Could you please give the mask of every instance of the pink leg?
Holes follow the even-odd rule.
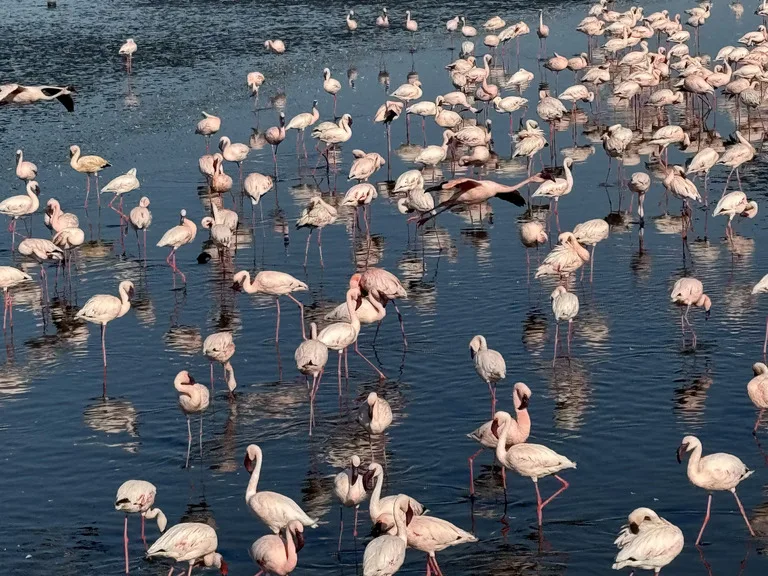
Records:
[[[358,536],[357,527],[358,520],[359,506],[356,506],[355,509],[354,526],[353,533],[353,537],[357,537]]]
[[[765,358],[767,350],[768,350],[768,315],[766,318],[766,330],[764,343],[763,350],[763,354],[764,358]]]
[[[8,299],[9,319],[10,327],[13,328],[13,302],[12,295],[9,291],[8,295]]]
[[[753,435],[757,435],[757,433],[761,419],[763,415],[765,409],[761,409],[757,417],[753,430]]]
[[[747,517],[745,511],[741,502],[736,492],[735,488],[731,490],[737,502],[740,511],[742,516],[743,517],[752,537],[756,536]]]
[[[189,567],[187,574],[187,576],[191,576],[192,569],[193,565],[191,561]]]
[[[128,517],[126,514],[124,524],[124,544],[125,566],[125,573],[128,574],[129,572],[129,565],[128,542]]]
[[[357,340],[355,343],[355,352],[362,358],[376,371],[380,378],[380,379],[385,380],[386,376],[371,362],[359,351]]]
[[[403,319],[400,311],[395,301],[393,301],[393,304],[397,313],[403,338],[404,349],[405,348],[407,349],[408,345],[404,327]]]
[[[311,229],[307,238],[305,250],[305,255],[304,266],[306,269],[308,257],[308,253],[310,241],[311,239],[312,232]]]
[[[594,260],[595,256],[594,257],[595,252],[596,244],[593,244],[592,248],[592,252],[590,262],[590,283],[594,282],[593,281]]]
[[[188,433],[188,447],[186,459],[186,463],[185,468],[189,468],[189,460],[191,448],[191,424],[189,415],[187,415]]]
[[[711,492],[708,496],[707,508],[705,518],[700,530],[695,545],[698,546],[700,542],[706,526],[710,518],[710,514],[712,498]]]
[[[102,345],[103,361],[103,365],[106,370],[107,362],[106,357],[105,338],[106,324],[102,324],[101,331],[101,341]]]
[[[557,351],[557,347],[559,335],[559,322],[557,322],[556,325],[556,331],[554,343],[553,368],[555,365]]]
[[[213,361],[210,361],[210,383],[211,391],[213,391],[214,385],[214,378],[213,365]]]
[[[279,298],[275,299],[277,311],[276,330],[275,343],[278,344],[279,340],[280,315],[280,307]]]
[[[477,452],[468,458],[469,465],[470,471],[470,495],[473,496],[474,494],[473,466],[475,458],[483,452],[486,448],[480,448]]]
[[[304,309],[303,304],[290,294],[286,295],[297,304],[300,310],[300,316],[302,332],[302,336],[306,341],[306,336],[304,316]]]
[[[443,574],[437,562],[436,558],[433,555],[430,559],[432,564],[433,570],[437,575],[438,576],[443,576]]]
[[[339,506],[340,514],[340,525],[337,551],[340,552],[343,532],[343,506],[341,505]]]
[[[489,382],[487,382],[491,398],[492,410],[491,416],[494,417],[495,415],[496,395],[495,384],[491,384],[490,380]]]
[[[342,393],[341,382],[341,370],[342,354],[343,350],[339,350],[338,353],[338,394],[340,398]]]
[[[7,290],[8,289],[4,290],[4,308],[3,327],[4,332],[6,329],[6,321],[8,305],[8,294]]]

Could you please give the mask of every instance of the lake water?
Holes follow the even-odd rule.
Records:
[[[471,15],[474,26],[498,13],[510,23],[524,19],[535,33],[522,39],[520,64],[540,77],[535,32],[537,8],[544,8],[551,31],[547,50],[569,55],[586,49],[586,37],[573,31],[589,5],[474,2],[460,6],[417,0],[408,5],[421,28],[413,38],[401,28],[406,6],[390,5],[391,30],[373,30],[376,7],[355,7],[360,30],[345,31],[345,3],[175,1],[95,2],[61,0],[55,11],[38,2],[9,1],[0,6],[0,33],[5,39],[0,75],[6,82],[74,84],[78,91],[74,115],[57,104],[1,109],[2,196],[22,193],[12,167],[16,147],[40,167],[41,202],[53,196],[80,217],[88,238],[72,288],[51,290],[51,307],[42,307],[39,284],[15,290],[15,330],[5,335],[5,361],[0,372],[0,455],[4,464],[0,559],[6,574],[121,573],[123,517],[112,508],[116,489],[127,478],[153,481],[170,524],[194,520],[214,524],[231,574],[254,574],[247,548],[268,530],[249,512],[243,498],[248,476],[241,463],[248,443],[261,444],[265,459],[260,487],[287,494],[327,523],[308,533],[296,574],[356,574],[368,536],[366,509],[358,541],[346,532],[341,556],[337,556],[338,514],[331,479],[355,452],[368,462],[368,438],[353,418],[366,393],[377,391],[392,403],[396,418],[382,442],[387,456],[386,493],[406,492],[434,513],[476,533],[481,542],[444,551],[437,556],[446,574],[606,574],[613,562],[615,534],[633,508],[647,505],[683,528],[687,546],[669,570],[678,574],[764,574],[768,516],[766,457],[750,433],[756,415],[744,389],[761,351],[768,302],[748,294],[766,270],[766,256],[755,248],[768,239],[762,216],[738,224],[736,244],[725,241],[723,219],[705,221],[703,210],[694,210],[695,228],[684,256],[677,223],[660,217],[663,188],[657,179],[647,197],[644,236],[634,219],[614,217],[610,238],[598,245],[594,281],[575,284],[582,308],[575,324],[572,358],[551,362],[555,327],[548,297],[554,285],[526,278],[526,257],[517,237],[521,208],[493,200],[493,223],[447,213],[416,243],[385,183],[413,166],[414,145],[423,144],[419,119],[411,119],[409,147],[403,117],[393,124],[391,161],[373,177],[381,194],[373,204],[370,249],[358,234],[353,248],[350,212],[323,233],[325,269],[320,269],[314,242],[306,272],[302,265],[306,232],[292,227],[308,197],[319,190],[329,202],[345,192],[352,147],[387,154],[384,129],[370,120],[387,92],[381,78],[387,70],[391,92],[416,70],[428,99],[453,89],[442,67],[456,57],[443,23],[457,11]],[[354,116],[353,139],[342,149],[339,172],[312,171],[317,157],[310,144],[308,166],[297,156],[292,132],[280,148],[278,193],[264,197],[264,218],[252,231],[247,203],[235,264],[195,263],[208,232],[178,252],[178,264],[188,275],[187,291],[174,290],[165,250],[153,246],[184,208],[197,223],[207,212],[197,161],[206,148],[194,129],[202,109],[224,118],[220,134],[245,143],[278,121],[270,102],[283,100],[288,119],[319,99],[322,120],[332,117],[332,98],[322,91],[322,69],[327,66],[342,83],[337,110]],[[338,402],[333,355],[319,395],[314,434],[308,437],[309,399],[292,358],[301,337],[295,305],[283,303],[279,371],[274,344],[274,303],[230,290],[233,270],[285,270],[308,283],[310,291],[299,296],[314,320],[342,300],[349,275],[366,265],[383,266],[400,277],[410,296],[401,303],[409,345],[406,353],[392,308],[373,346],[373,327],[363,329],[359,346],[389,376],[384,383],[351,354],[349,388]],[[545,509],[543,535],[536,528],[535,493],[530,481],[509,474],[506,500],[489,452],[475,461],[477,498],[469,500],[467,459],[478,447],[464,436],[489,418],[487,387],[476,375],[466,346],[479,333],[506,358],[509,377],[499,388],[499,409],[511,410],[511,384],[521,380],[531,387],[532,438],[578,461],[578,469],[564,473],[572,487]],[[92,196],[89,213],[83,212],[84,178],[67,164],[70,144],[110,159],[107,180],[136,166],[142,189],[125,197],[131,207],[146,193],[154,216],[146,269],[138,258],[132,234],[121,243],[117,216]],[[228,400],[217,366],[217,394],[205,418],[202,456],[193,441],[191,467],[185,470],[186,426],[172,382],[181,368],[207,383],[209,366],[200,349],[204,336],[224,328],[235,332],[237,395]],[[701,556],[693,546],[706,506],[706,492],[690,485],[673,452],[688,433],[700,436],[706,452],[731,451],[757,471],[738,490],[758,537],[751,540],[731,494],[717,493]],[[596,152],[574,167],[574,191],[559,204],[562,229],[611,212],[602,182],[608,164],[599,142],[580,127],[558,133],[557,148],[593,145]],[[74,312],[94,293],[113,293],[124,278],[138,287],[131,313],[108,326],[107,399],[102,398],[103,379],[98,328],[74,323]],[[685,274],[701,279],[714,304],[709,322],[698,309],[691,316],[700,341],[695,352],[681,340],[678,310],[667,297],[675,280]],[[761,23],[748,4],[741,20],[721,1],[702,30],[702,49],[711,54]],[[509,184],[525,175],[525,162],[509,159],[508,119],[491,112],[500,166],[483,176]],[[741,171],[742,188],[765,209],[765,157],[759,156]],[[137,517],[129,519],[132,573],[165,574],[167,563],[144,561]],[[604,86],[599,116],[585,127],[632,121],[629,112],[610,108]],[[269,145],[251,150],[243,172],[273,172]],[[255,111],[244,77],[254,69],[268,76]],[[116,51],[129,35],[140,45],[129,76]],[[725,137],[733,128],[732,108],[721,100],[716,129]],[[728,172],[720,166],[710,175],[710,213]],[[289,51],[281,58],[264,52],[262,42],[274,37],[285,39]],[[409,550],[403,572],[424,571],[424,554]],[[17,263],[8,234],[1,233],[2,264]],[[647,5],[646,14],[667,7],[673,14],[691,6],[677,1]],[[438,144],[441,130],[429,119],[426,140]],[[536,84],[523,94],[531,101],[527,115],[535,118]],[[512,44],[505,57],[508,74],[517,68]],[[541,481],[545,496],[557,488],[554,479]],[[38,237],[47,234],[38,215],[32,228]],[[684,123],[685,109],[676,108],[671,119]],[[563,72],[559,88],[569,86],[573,75]],[[685,156],[671,149],[669,159],[681,163]],[[237,183],[236,165],[224,167]],[[608,188],[615,210],[617,189]],[[150,522],[148,540],[158,534]]]

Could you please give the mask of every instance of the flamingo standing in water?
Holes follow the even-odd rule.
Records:
[[[294,356],[297,365],[297,369],[306,376],[312,375],[313,381],[311,388],[311,396],[313,400],[318,388],[323,372],[328,359],[328,349],[326,345],[318,340],[318,333],[316,324],[313,321],[310,325],[310,338],[303,341],[296,350]]]
[[[126,67],[128,72],[130,73],[132,69],[132,65],[133,55],[137,50],[137,45],[134,39],[128,38],[123,45],[119,48],[119,55],[126,57]]]
[[[245,494],[245,502],[253,513],[275,534],[295,520],[305,527],[318,528],[318,519],[309,517],[294,500],[281,494],[274,492],[257,490],[262,466],[263,456],[261,448],[255,444],[250,444],[247,448],[244,463],[246,470],[251,475]]]
[[[230,362],[236,350],[235,344],[233,340],[232,332],[224,331],[211,334],[205,340],[203,344],[203,354],[210,360],[210,365],[211,391],[213,391],[214,380],[213,369],[213,363],[217,362],[223,365],[225,377],[230,394],[235,390],[237,384],[235,378],[234,370]]]
[[[323,89],[329,94],[333,96],[334,104],[334,112],[333,110],[334,118],[336,115],[337,95],[341,88],[341,84],[337,79],[332,78],[330,68],[324,68],[323,73]]]
[[[210,401],[210,395],[207,387],[202,384],[197,383],[187,370],[183,370],[178,373],[174,380],[174,387],[179,393],[179,406],[186,416],[188,428],[188,447],[186,459],[186,466],[188,469],[192,438],[190,418],[191,414],[200,414],[200,420],[199,443],[202,456],[203,412],[208,408]]]
[[[109,208],[113,209],[122,217],[124,217],[123,211],[123,195],[132,191],[140,187],[140,183],[136,176],[137,170],[133,168],[126,173],[113,179],[101,189],[101,193],[113,193],[114,195],[109,204]],[[119,197],[120,203],[117,209],[113,207],[113,202]]]
[[[741,191],[733,191],[726,194],[719,200],[713,213],[713,217],[723,214],[729,216],[729,218],[726,229],[726,237],[730,239],[733,233],[732,220],[738,215],[749,218],[754,218],[757,214],[758,210],[758,206],[756,202],[748,199],[745,193]]]
[[[357,526],[359,507],[360,504],[367,499],[368,495],[364,487],[363,476],[360,472],[361,461],[358,455],[353,455],[350,463],[350,467],[336,475],[334,479],[334,493],[340,502],[340,524],[338,546],[338,550],[340,553],[343,530],[343,507],[354,507],[355,511],[353,537],[357,538]]]
[[[202,114],[204,118],[198,122],[194,133],[202,135],[205,137],[206,147],[206,155],[209,151],[210,137],[219,131],[221,126],[221,118],[203,111]]]
[[[595,249],[597,244],[608,237],[610,230],[608,223],[603,219],[597,218],[576,225],[573,230],[573,234],[580,245],[588,246],[592,246],[590,257],[590,282],[593,282],[593,274],[595,254]]]
[[[757,294],[764,293],[768,292],[768,273],[752,288],[751,294]],[[765,358],[768,351],[768,316],[766,319],[766,331],[763,349],[763,357]]]
[[[291,521],[278,535],[272,534],[263,536],[254,542],[250,549],[251,558],[261,569],[257,576],[272,574],[279,576],[286,576],[295,570],[298,560],[298,552],[304,547],[303,525],[297,521]]]
[[[242,182],[242,164],[247,157],[250,151],[249,146],[241,143],[235,143],[231,142],[230,138],[226,136],[222,136],[219,141],[219,147],[223,159],[229,162],[234,162],[238,165],[239,171],[239,178]]]
[[[24,282],[32,280],[31,276],[13,267],[7,266],[0,266],[0,286],[4,293],[4,310],[3,329],[5,332],[6,326],[6,317],[8,312],[10,312],[10,326],[13,327],[13,316],[12,312],[13,302],[12,296],[9,289]]]
[[[36,181],[31,181],[26,184],[26,194],[12,196],[0,202],[0,214],[6,215],[12,218],[9,228],[12,234],[12,252],[15,248],[15,234],[17,219],[29,216],[35,213],[39,207],[39,201],[40,187]]]
[[[384,481],[384,473],[381,464],[372,461],[369,465],[367,470],[364,475],[364,483],[367,491],[371,492],[369,506],[369,515],[373,525],[383,521],[384,524],[392,527],[386,531],[390,534],[394,534],[394,523],[392,520],[393,508],[395,501],[399,495],[392,495],[381,498],[381,493]],[[408,506],[413,510],[414,515],[423,515],[426,511],[423,505],[413,498],[400,494],[407,499]]]
[[[16,152],[16,157],[17,161],[16,166],[16,176],[23,181],[31,181],[36,179],[38,168],[34,163],[24,160],[23,151],[19,148]]]
[[[695,278],[681,278],[674,284],[671,294],[671,301],[682,306],[686,306],[686,310],[681,316],[681,328],[684,337],[685,333],[685,325],[687,324],[691,331],[693,340],[692,345],[696,349],[697,338],[692,326],[688,318],[688,313],[691,306],[702,307],[706,310],[705,319],[709,318],[711,306],[711,300],[704,292],[702,282]]]
[[[564,286],[559,286],[551,293],[552,308],[556,321],[556,329],[553,360],[553,366],[555,366],[559,336],[559,323],[564,320],[568,322],[567,345],[568,355],[570,359],[570,347],[572,332],[572,327],[573,319],[577,316],[579,309],[579,301],[577,295],[567,291]]]
[[[531,421],[528,409],[531,393],[530,387],[519,381],[513,388],[513,402],[516,418],[507,423],[511,428],[507,433],[507,448],[526,441],[529,437],[531,426]],[[498,429],[495,434],[492,430],[494,420],[492,419],[466,436],[478,442],[483,446],[468,459],[470,470],[470,495],[474,497],[474,473],[473,468],[474,460],[487,448],[495,449],[498,442]],[[505,476],[505,468],[502,466],[502,475]]]
[[[60,263],[64,258],[64,251],[50,240],[39,238],[25,238],[19,245],[18,249],[21,256],[32,258],[37,261],[40,266],[40,273],[41,287],[44,283],[46,298],[48,297],[47,288],[47,275],[45,269],[45,263],[52,262]]]
[[[158,527],[161,533],[165,530],[167,519],[163,512],[158,508],[153,508],[157,490],[155,486],[149,482],[141,480],[128,480],[119,487],[115,499],[115,509],[125,513],[124,532],[125,572],[129,574],[128,537],[128,515],[138,513],[141,517],[141,537],[146,545],[145,532],[145,518],[156,519]]]
[[[360,406],[357,415],[357,420],[368,433],[372,461],[375,461],[373,446],[373,441],[372,436],[382,434],[391,424],[393,420],[393,415],[391,407],[388,401],[381,397],[374,391],[368,394],[365,404]]]
[[[569,483],[558,475],[557,473],[565,469],[576,468],[576,463],[546,447],[542,445],[525,443],[514,445],[507,450],[506,441],[512,418],[507,412],[500,412],[495,415],[492,431],[499,433],[496,449],[496,457],[503,466],[512,470],[522,476],[531,478],[536,488],[538,524],[542,527],[543,517],[543,508],[569,487]],[[561,487],[545,501],[542,501],[538,485],[538,479],[550,475],[554,475],[556,479],[560,481]]]
[[[346,362],[346,351],[349,346],[355,344],[355,352],[369,364],[377,373],[382,380],[387,377],[358,349],[357,341],[361,326],[356,310],[358,301],[362,300],[362,295],[359,285],[360,274],[355,274],[350,282],[350,287],[347,292],[346,301],[350,322],[336,322],[325,327],[318,335],[318,340],[325,344],[330,350],[338,351],[338,380],[339,394],[341,394],[341,357],[344,352]]]
[[[407,505],[407,496],[399,495],[395,500],[392,512],[396,529],[396,535],[384,534],[374,539],[366,546],[363,561],[363,576],[391,576],[399,570],[405,559],[407,544],[406,522],[405,515],[402,511],[402,506]]]
[[[197,228],[195,224],[192,220],[187,218],[187,213],[185,209],[180,210],[180,224],[168,230],[157,244],[158,247],[165,247],[170,246],[172,249],[165,261],[171,266],[174,276],[174,281],[176,272],[181,276],[182,281],[186,284],[186,277],[176,265],[176,250],[182,246],[190,243],[195,239]]]
[[[130,300],[133,296],[135,290],[134,285],[131,281],[122,281],[118,288],[119,297],[107,294],[100,294],[92,296],[77,313],[75,317],[101,326],[101,339],[104,371],[106,372],[107,363],[105,341],[105,335],[107,324],[111,321],[124,316],[131,308]]]
[[[572,274],[590,260],[590,254],[576,239],[573,233],[569,232],[564,232],[557,237],[559,242],[547,256],[537,270],[535,278],[543,276],[558,276],[561,280],[565,279],[567,289],[569,279]]]
[[[389,301],[392,301],[396,311],[400,325],[404,347],[408,347],[403,321],[402,315],[397,305],[397,299],[407,298],[407,292],[397,277],[383,268],[370,267],[359,277],[359,286],[361,290],[370,294],[385,307]]]
[[[274,126],[267,129],[264,135],[266,141],[271,145],[276,179],[278,174],[277,153],[279,146],[285,139],[286,135],[285,116],[283,112],[281,112],[279,118],[279,126],[275,127]]]
[[[144,259],[146,263],[146,236],[147,230],[151,224],[152,220],[152,215],[149,209],[150,201],[148,197],[145,196],[140,199],[139,204],[131,210],[128,216],[128,220],[135,232],[137,241],[137,249],[141,250],[139,243],[138,231],[142,229],[144,238]]]
[[[763,413],[768,407],[768,366],[763,363],[754,363],[753,368],[754,377],[749,382],[747,386],[748,395],[753,404],[760,410],[753,429],[753,435],[756,435]]]
[[[476,335],[469,343],[470,354],[473,361],[476,372],[488,386],[491,397],[492,407],[492,418],[495,413],[496,397],[496,386],[498,381],[505,379],[506,375],[506,365],[503,357],[498,351],[488,348],[485,337],[481,335]]]
[[[234,275],[232,288],[236,290],[243,290],[249,294],[266,294],[274,296],[277,310],[276,333],[276,346],[279,342],[280,312],[279,296],[286,296],[295,302],[300,309],[302,336],[306,340],[306,331],[304,323],[304,308],[302,303],[292,296],[293,292],[308,290],[308,286],[291,275],[277,271],[260,271],[252,280],[248,271],[242,270]]]
[[[687,474],[690,482],[695,485],[708,491],[708,499],[706,515],[695,543],[698,546],[709,519],[712,500],[712,491],[729,490],[735,497],[737,504],[751,535],[755,535],[736,492],[736,488],[741,481],[752,475],[754,471],[749,469],[738,457],[725,453],[715,453],[702,457],[702,443],[694,436],[685,436],[677,451],[677,461],[682,464],[682,459],[686,452],[691,452],[687,468]]]
[[[321,238],[323,228],[333,223],[337,220],[338,214],[336,208],[326,202],[319,196],[313,196],[301,213],[296,225],[296,229],[307,228],[309,229],[305,250],[305,255],[304,266],[306,269],[310,241],[313,231],[318,228],[318,247],[321,267],[324,267]]]
[[[191,576],[192,568],[196,565],[218,568],[222,576],[228,576],[228,567],[221,554],[217,552],[218,540],[215,530],[209,524],[190,522],[177,524],[173,526],[151,546],[147,552],[147,557],[164,557],[171,558],[176,562],[188,562],[190,566],[186,576]],[[169,572],[169,576],[173,573],[173,566]]]
[[[105,168],[112,166],[109,162],[103,158],[95,155],[81,156],[81,148],[75,144],[70,147],[70,164],[73,169],[81,173],[85,173],[87,178],[85,206],[87,208],[88,202],[88,198],[90,191],[90,177],[94,176],[96,180],[96,186],[98,190],[98,173]]]
[[[642,507],[634,510],[628,517],[628,524],[624,525],[614,543],[619,549],[612,568],[616,570],[628,567],[653,570],[657,576],[662,568],[669,564],[677,557],[684,547],[684,537],[682,531],[672,523],[660,517],[652,509]]]
[[[549,28],[543,21],[543,10],[539,10],[539,22],[537,30],[537,35],[540,41],[539,46],[539,58],[542,53],[546,53],[546,40],[549,35]]]
[[[58,200],[54,198],[50,198],[46,204],[44,220],[47,227],[55,232],[59,232],[66,228],[75,228],[79,227],[79,220],[76,214],[64,212]]]

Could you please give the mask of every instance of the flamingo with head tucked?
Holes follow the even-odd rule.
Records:
[[[177,562],[188,562],[190,566],[186,576],[191,576],[192,568],[196,565],[218,568],[222,576],[228,576],[228,567],[221,554],[217,552],[218,540],[215,530],[207,524],[192,522],[184,522],[173,526],[151,546],[147,552],[147,557],[165,557],[170,558]],[[174,571],[172,566],[168,576]]]

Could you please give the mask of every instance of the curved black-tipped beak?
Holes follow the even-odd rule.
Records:
[[[472,348],[470,348],[470,355],[472,359],[474,359],[476,354],[475,350]]]
[[[295,540],[295,544],[296,550],[297,552],[301,551],[305,544],[304,537],[302,532],[297,532],[294,534]]]
[[[248,473],[252,473],[254,468],[253,466],[253,462],[249,457],[247,453],[246,454],[244,460],[244,466]]]
[[[352,467],[351,470],[351,485],[355,485],[359,476],[359,472],[357,467]]]
[[[529,405],[529,400],[530,400],[529,396],[523,394],[519,396],[520,400],[520,405],[519,410],[527,409]]]
[[[374,470],[370,470],[365,472],[363,476],[363,483],[366,491],[371,491],[374,487]]]
[[[710,318],[711,310],[707,310],[705,313],[705,320],[708,320]]]
[[[378,522],[373,525],[373,526],[371,530],[371,536],[375,538],[384,534],[382,523]]]
[[[234,282],[231,287],[233,291],[238,291],[238,292],[242,291],[242,287],[240,283],[238,282]]]
[[[687,449],[687,444],[681,444],[678,448],[676,454],[677,459],[678,463],[682,463],[682,459]]]
[[[635,523],[633,522],[629,524],[629,528],[632,534],[638,534],[639,532],[639,526]]]

